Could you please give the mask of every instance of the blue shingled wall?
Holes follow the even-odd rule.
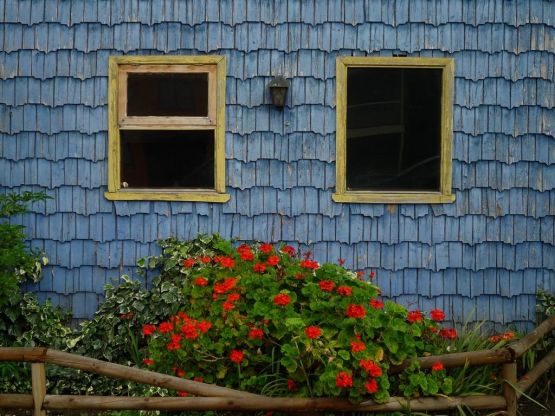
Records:
[[[158,252],[155,240],[173,235],[184,238],[217,231],[226,237],[302,243],[311,247],[319,262],[345,258],[349,267],[375,270],[384,294],[413,306],[445,308],[458,321],[476,308],[476,319],[526,325],[533,317],[534,294],[539,287],[555,291],[555,83],[555,9],[553,1],[449,0],[410,0],[355,1],[345,0],[237,0],[181,1],[105,0],[0,0],[0,80],[0,181],[3,192],[45,188],[54,199],[33,205],[33,212],[16,220],[28,227],[32,245],[45,249],[52,262],[39,286],[40,294],[72,307],[78,319],[92,314],[101,298],[103,285],[123,272],[131,272],[137,258]],[[208,54],[227,56],[226,135],[227,188],[232,200],[225,204],[146,202],[111,202],[106,200],[107,84],[108,56],[126,54]],[[447,205],[382,205],[334,204],[331,199],[335,183],[335,60],[337,56],[389,56],[400,51],[412,56],[453,57],[455,62],[453,186],[457,202]],[[292,80],[288,106],[282,113],[270,106],[265,86],[274,74],[284,74]]]

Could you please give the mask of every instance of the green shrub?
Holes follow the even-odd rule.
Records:
[[[386,374],[389,367],[420,355],[443,353],[446,347],[444,338],[454,338],[455,330],[440,329],[435,321],[425,317],[418,311],[409,311],[394,302],[382,302],[376,298],[380,290],[371,283],[359,280],[356,274],[334,264],[320,264],[307,258],[303,260],[293,255],[294,249],[287,246],[278,249],[268,244],[233,247],[229,241],[217,240],[215,247],[218,255],[194,253],[177,240],[165,242],[164,254],[154,263],[164,265],[158,281],[171,284],[173,300],[164,321],[153,321],[143,326],[143,334],[149,338],[149,356],[144,363],[159,371],[249,391],[273,395],[330,396],[346,396],[356,401],[367,395],[380,402],[386,401],[391,393],[412,397],[421,395],[450,394],[452,382],[439,362],[433,371],[422,371],[416,366],[411,366],[398,377],[391,378]],[[436,321],[444,318],[442,311],[435,311]]]

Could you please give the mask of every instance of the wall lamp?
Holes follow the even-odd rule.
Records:
[[[282,76],[277,76],[272,79],[268,85],[272,99],[272,102],[274,106],[281,109],[285,106],[285,102],[288,89],[290,85],[290,82]]]

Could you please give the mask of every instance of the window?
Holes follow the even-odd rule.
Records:
[[[401,58],[343,57],[337,59],[337,73],[336,192],[332,197],[337,202],[384,203],[442,203],[455,201],[451,191],[452,96],[453,74],[453,63],[452,59],[432,58]]]
[[[225,193],[225,152],[224,145],[225,123],[225,58],[221,56],[134,56],[130,57],[110,57],[109,72],[109,146],[108,191],[106,197],[113,200],[169,200],[223,202],[229,200],[229,195]]]

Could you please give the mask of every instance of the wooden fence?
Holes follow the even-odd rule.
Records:
[[[0,408],[15,409],[34,409],[34,416],[45,415],[47,410],[65,410],[70,409],[93,410],[169,410],[196,411],[219,410],[249,411],[268,410],[291,412],[331,411],[344,412],[384,412],[408,409],[415,411],[435,411],[452,409],[462,405],[475,410],[505,410],[508,416],[516,416],[518,398],[546,371],[555,363],[555,349],[546,356],[531,370],[518,381],[516,360],[548,333],[555,328],[555,316],[552,316],[520,340],[499,349],[457,353],[419,358],[420,368],[427,369],[440,360],[446,368],[500,364],[503,382],[503,396],[490,395],[457,397],[453,396],[441,396],[412,399],[393,397],[386,403],[376,403],[370,400],[356,405],[344,399],[334,398],[290,398],[268,397],[139,369],[45,348],[0,348],[0,361],[32,362],[32,394],[0,394]],[[51,395],[46,394],[46,383],[45,362],[94,373],[99,375],[171,389],[186,391],[198,397],[131,397]],[[411,362],[407,362],[402,365],[390,368],[390,374],[398,373]]]

